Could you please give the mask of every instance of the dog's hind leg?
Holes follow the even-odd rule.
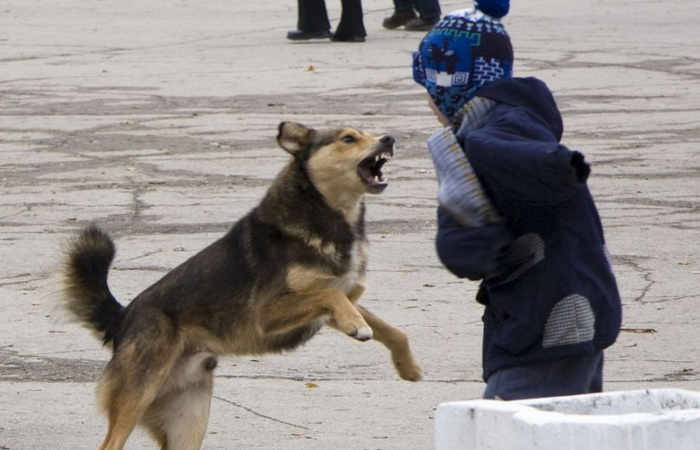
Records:
[[[178,338],[170,327],[169,331],[164,319],[151,324],[150,330],[142,330],[149,339],[138,336],[121,342],[100,381],[98,395],[109,419],[109,427],[107,435],[100,450],[121,450],[134,429],[153,402],[183,350],[183,340]]]
[[[99,450],[121,450],[132,432],[141,419],[143,415],[155,398],[160,384],[167,374],[168,367],[156,374],[149,373],[124,375],[111,373],[109,368],[103,377],[99,389],[99,395],[108,415],[109,421],[109,427],[107,435]],[[138,375],[143,375],[142,379],[136,379]]]
[[[356,305],[357,308],[374,332],[373,338],[386,346],[391,352],[393,363],[401,378],[410,381],[419,381],[422,377],[422,373],[411,352],[408,339],[404,332],[388,323],[371,312],[362,306]]]
[[[176,364],[167,380],[162,387],[161,391],[144,416],[141,423],[148,429],[161,446],[161,450],[200,450],[207,429],[213,386],[213,371],[217,364],[216,357],[206,351],[192,354],[185,354]]]

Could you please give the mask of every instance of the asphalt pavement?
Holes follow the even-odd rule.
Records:
[[[384,194],[368,198],[367,226],[371,243],[369,287],[361,303],[407,332],[426,379],[418,384],[398,379],[385,349],[375,342],[359,343],[329,329],[292,354],[222,359],[216,373],[215,394],[204,449],[427,450],[433,447],[434,411],[439,402],[480,398],[484,385],[480,379],[481,307],[473,300],[477,284],[456,279],[441,267],[434,250],[436,181],[424,140],[439,127],[426,105],[424,91],[412,81],[410,63],[422,33],[382,29],[381,22],[394,8],[389,0],[364,0],[364,20],[369,35],[365,43],[289,42],[284,35],[296,25],[296,2],[223,0],[78,1],[4,0],[0,12],[0,450],[97,449],[107,426],[94,404],[95,382],[109,355],[88,331],[64,318],[57,307],[61,242],[82,226],[95,221],[114,235],[119,249],[109,281],[114,293],[124,303],[220,235],[257,202],[288,156],[274,143],[278,123],[289,119],[320,128],[345,124],[397,138],[397,155],[385,168],[391,184]],[[624,302],[624,330],[605,358],[607,391],[669,387],[700,390],[700,108],[699,3],[695,0],[655,2],[615,1],[534,0],[514,3],[505,21],[516,51],[515,76],[538,76],[551,87],[564,116],[564,144],[585,154],[594,169],[589,184],[598,204]],[[127,449],[156,448],[143,432],[129,440]],[[327,2],[333,25],[339,20],[340,2]],[[441,2],[443,13],[468,6],[469,2]]]

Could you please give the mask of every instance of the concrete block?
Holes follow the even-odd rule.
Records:
[[[435,443],[436,450],[660,450],[700,450],[700,393],[675,389],[658,389],[606,393],[508,402],[489,400],[482,400],[442,403],[437,409]]]

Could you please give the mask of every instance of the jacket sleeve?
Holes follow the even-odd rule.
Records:
[[[467,278],[471,280],[479,280],[489,276],[494,276],[500,272],[500,264],[504,249],[509,245],[512,239],[509,231],[501,225],[491,225],[469,228],[462,227],[450,218],[447,212],[442,208],[438,208],[438,228],[436,240],[436,247],[439,258],[445,267],[459,278]]]

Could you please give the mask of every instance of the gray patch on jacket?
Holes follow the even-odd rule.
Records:
[[[576,344],[586,342],[593,340],[595,332],[595,317],[589,301],[586,297],[578,294],[573,294],[564,298],[557,303],[550,314],[546,324],[542,344],[544,348],[549,348],[557,346]]]

